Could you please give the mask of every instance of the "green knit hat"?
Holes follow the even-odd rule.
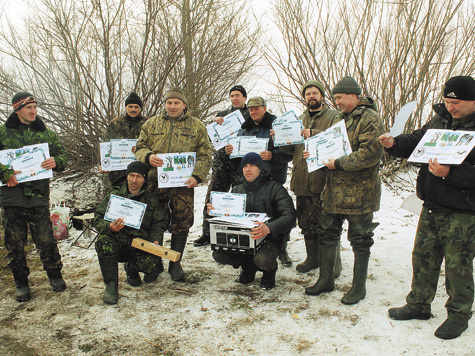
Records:
[[[186,104],[186,99],[181,89],[177,88],[172,88],[174,89],[169,90],[165,95],[164,101],[167,101],[169,99],[178,99],[182,101]]]
[[[316,80],[311,80],[304,84],[301,90],[301,94],[304,99],[305,97],[305,90],[309,87],[314,87],[318,88],[321,93],[321,94],[324,98],[325,94],[325,92],[323,84]]]
[[[359,95],[363,92],[361,88],[353,77],[349,76],[346,76],[343,78],[338,82],[337,83],[332,90],[332,94],[342,93],[347,94],[354,94]]]

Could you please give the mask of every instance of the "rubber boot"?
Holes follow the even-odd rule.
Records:
[[[117,255],[111,255],[113,256],[98,257],[99,262],[105,285],[105,290],[103,294],[103,299],[104,303],[109,304],[117,304],[119,298],[118,289],[118,259]]]
[[[144,276],[144,282],[149,283],[154,282],[158,277],[158,275],[164,271],[163,263],[161,257],[154,271],[150,273],[145,273]]]
[[[210,227],[208,219],[211,217],[207,212],[207,208],[206,203],[203,210],[203,217],[202,232],[201,236],[197,239],[193,241],[193,245],[196,247],[206,246],[206,245],[210,244]],[[206,202],[208,202],[209,196],[209,191],[208,193]]]
[[[313,295],[318,295],[324,292],[330,292],[334,290],[334,271],[336,260],[337,250],[339,247],[338,245],[329,247],[328,246],[322,247],[320,244],[320,275],[318,281],[311,287],[305,289],[306,294]]]
[[[276,270],[270,272],[266,271],[263,271],[263,275],[261,279],[260,288],[266,290],[270,290],[275,288],[275,278],[277,269],[274,269]]]
[[[15,300],[19,302],[25,302],[31,299],[31,296],[29,286],[28,276],[27,274],[23,274],[13,273],[14,278],[16,287],[15,296]]]
[[[291,267],[292,265],[292,261],[289,256],[288,253],[287,248],[288,242],[290,239],[290,233],[288,233],[288,236],[286,233],[286,239],[280,252],[278,256],[278,258],[284,267]]]
[[[47,271],[48,279],[49,277],[49,282],[54,292],[55,291],[61,291],[66,289],[67,287],[62,277],[61,271],[60,269],[56,269],[51,271]]]
[[[139,269],[137,265],[132,263],[127,262],[125,263],[124,264],[124,269],[126,273],[127,277],[127,283],[131,286],[135,287],[139,286],[143,283],[139,274]]]
[[[185,274],[181,266],[181,262],[186,244],[188,234],[172,234],[171,239],[171,249],[181,254],[179,261],[175,262],[170,262],[168,270],[170,274],[173,281],[185,281]]]
[[[235,281],[235,282],[243,284],[247,284],[251,283],[255,280],[255,276],[257,271],[257,267],[252,260],[246,260],[242,262],[241,267],[241,271],[239,276]]]
[[[353,280],[352,288],[342,297],[341,302],[344,304],[350,305],[357,304],[361,300],[365,298],[366,292],[366,288],[365,288],[367,276],[369,258],[371,253],[355,253],[354,269]]]
[[[202,234],[199,238],[193,241],[193,244],[196,248],[197,247],[205,246],[210,244],[210,236],[208,235]]]
[[[337,279],[340,275],[342,270],[341,251],[341,247],[340,242],[337,247],[337,252],[335,265],[334,270],[334,279]]]
[[[319,239],[313,238],[305,238],[305,244],[307,256],[304,262],[296,266],[296,270],[301,273],[306,273],[316,268],[320,267]]]

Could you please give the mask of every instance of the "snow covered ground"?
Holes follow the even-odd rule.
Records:
[[[209,247],[194,248],[191,242],[201,234],[201,212],[207,187],[199,186],[195,193],[195,221],[184,256],[183,264],[187,277],[187,283],[174,283],[167,272],[162,273],[156,282],[135,288],[127,285],[121,267],[119,292],[121,297],[117,306],[104,305],[102,299],[103,282],[93,247],[88,250],[72,246],[72,241],[81,232],[71,229],[71,239],[59,242],[65,266],[63,272],[69,289],[60,293],[51,292],[46,275],[41,269],[35,248],[30,254],[32,298],[28,303],[18,303],[13,299],[14,285],[5,260],[1,260],[0,337],[0,355],[458,355],[475,355],[475,325],[473,321],[460,338],[450,341],[439,340],[432,333],[447,318],[444,306],[447,297],[442,273],[432,312],[434,317],[427,321],[394,321],[387,316],[388,307],[403,305],[411,283],[411,252],[418,217],[399,208],[402,201],[411,192],[401,190],[398,194],[384,186],[381,207],[374,219],[381,224],[376,230],[370,263],[366,298],[356,305],[347,306],[340,303],[341,296],[351,287],[353,256],[344,231],[342,242],[343,271],[336,283],[336,290],[316,297],[305,295],[304,288],[317,282],[318,270],[305,274],[296,273],[295,265],[305,259],[304,239],[297,228],[293,230],[289,250],[295,266],[288,268],[278,267],[275,290],[264,291],[259,288],[260,272],[255,282],[247,286],[234,283],[239,271],[227,266],[220,266],[213,261]],[[165,245],[169,245],[168,234]]]

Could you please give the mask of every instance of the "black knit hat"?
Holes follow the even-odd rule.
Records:
[[[141,98],[134,92],[131,92],[129,96],[126,98],[125,102],[125,106],[126,106],[130,104],[134,104],[139,105],[142,109],[143,105]]]
[[[143,176],[146,182],[147,179],[149,168],[146,164],[140,161],[134,161],[127,166],[126,174],[127,176],[131,173],[137,173]]]
[[[446,98],[464,100],[470,101],[475,100],[475,79],[470,76],[454,76],[448,80],[445,84],[443,95],[445,99]]]
[[[263,163],[263,161],[259,154],[258,154],[254,152],[249,152],[251,153],[248,153],[242,158],[241,163],[241,168],[242,168],[247,164],[251,164],[257,166],[262,172],[264,168]]]
[[[26,92],[20,92],[16,94],[15,94],[12,99],[12,104],[14,111],[20,110],[21,109],[25,106],[31,103],[37,103],[37,100],[30,93]]]
[[[359,95],[363,92],[361,88],[353,77],[349,76],[346,76],[343,78],[338,82],[337,83],[332,90],[332,94],[342,93],[347,94],[354,94]]]
[[[241,92],[243,96],[247,98],[247,93],[245,89],[242,85],[236,85],[234,86],[230,89],[229,94],[233,91],[237,91]]]

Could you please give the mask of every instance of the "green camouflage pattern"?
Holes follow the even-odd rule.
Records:
[[[167,215],[166,220],[168,223],[168,230],[172,235],[189,234],[189,229],[193,226],[194,220],[194,189],[185,187],[171,188],[158,188],[157,182],[149,182],[147,189],[152,192],[157,196],[160,203]]]
[[[24,146],[42,143],[48,143],[50,156],[54,158],[56,165],[55,171],[61,171],[65,169],[68,161],[67,155],[65,150],[55,133],[51,130],[46,128],[42,132],[37,127],[44,127],[43,121],[38,115],[36,121],[29,125],[22,124],[19,120],[17,114],[13,113],[8,119],[6,124],[0,125],[0,150],[20,148]],[[43,205],[49,206],[49,179],[43,179],[30,182],[20,183],[21,189],[13,191],[9,188],[5,186],[0,188],[0,206],[21,206],[23,201],[22,196],[39,198],[43,201]],[[13,175],[13,170],[0,163],[0,180],[5,184]],[[21,197],[15,195],[21,194]]]
[[[376,211],[380,209],[381,186],[379,175],[379,165],[384,152],[378,137],[385,132],[383,123],[376,111],[371,108],[372,104],[362,97],[359,105],[347,116],[340,112],[334,123],[344,119],[352,151],[349,155],[341,157],[335,160],[336,169],[328,170],[327,180],[323,193],[323,211],[329,214],[343,214],[358,215]]]
[[[148,164],[147,158],[149,154],[162,153],[196,152],[196,163],[192,175],[198,178],[200,183],[205,181],[211,166],[212,158],[212,148],[210,143],[205,125],[187,111],[179,119],[170,119],[164,110],[164,113],[148,119],[142,127],[140,135],[137,144],[135,154],[138,160]],[[149,172],[149,179],[157,182],[157,169],[152,167]]]
[[[311,237],[318,238],[316,229],[318,222],[322,209],[322,204],[320,196],[296,196],[296,207],[298,224],[301,230],[301,233],[306,237],[304,238]]]
[[[475,215],[456,213],[445,210],[431,210],[424,207],[420,216],[412,254],[413,274],[411,290],[406,299],[408,304],[414,309],[426,313],[430,313],[432,302],[435,296],[442,263],[445,257],[445,281],[446,291],[449,297],[445,305],[448,314],[448,318],[461,323],[467,322],[472,317],[472,308],[474,297],[473,263],[475,250]]]
[[[102,201],[96,210],[93,225],[99,233],[96,243],[96,250],[99,257],[103,257],[117,254],[120,256],[125,254],[131,256],[136,254],[135,248],[131,247],[132,239],[139,238],[152,242],[158,241],[161,246],[163,243],[163,235],[167,225],[166,214],[155,195],[144,189],[137,197],[132,197],[128,191],[127,186],[127,182],[123,182],[119,189],[113,189]],[[141,228],[137,229],[126,226],[118,232],[112,232],[110,229],[110,221],[104,219],[104,217],[110,197],[112,194],[131,199],[147,204],[146,210],[142,221]],[[147,261],[151,259],[146,258]]]
[[[26,278],[29,274],[29,270],[26,259],[25,246],[27,245],[28,227],[30,227],[31,237],[36,247],[39,251],[39,255],[45,271],[49,273],[60,271],[63,265],[56,240],[53,235],[52,224],[48,207],[37,207],[27,208],[12,206],[2,207],[2,222],[4,229],[4,238],[5,246],[8,251],[8,266],[16,277],[21,276]]]

